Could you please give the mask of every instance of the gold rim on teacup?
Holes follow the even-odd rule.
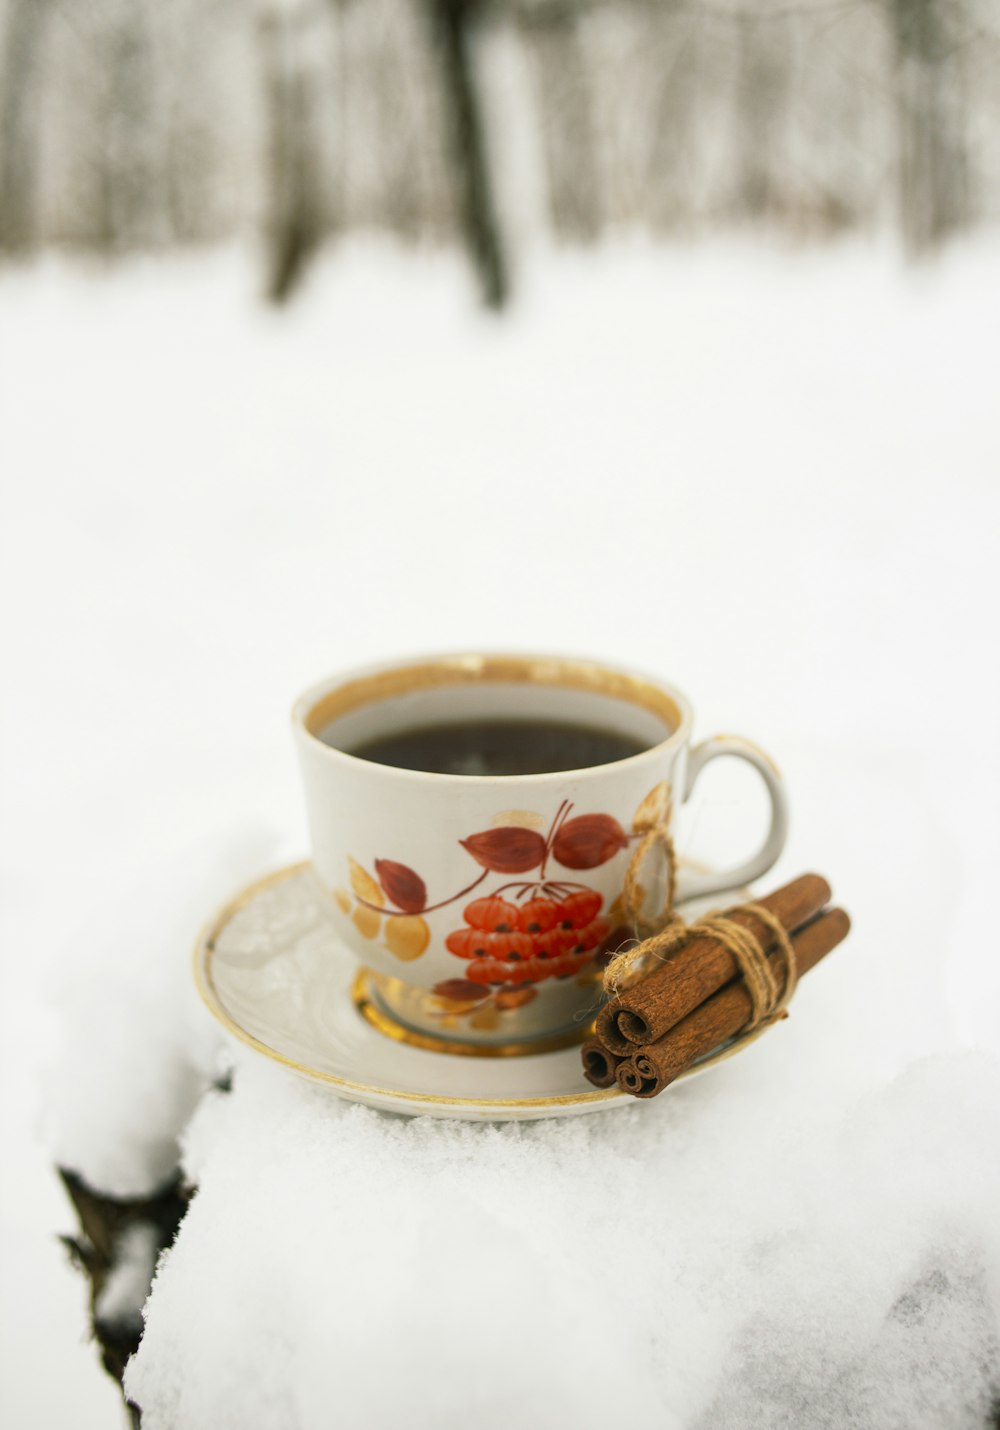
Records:
[[[676,743],[691,731],[692,707],[681,692],[642,675],[576,657],[502,654],[456,654],[430,657],[402,665],[369,667],[341,677],[316,684],[296,701],[292,713],[293,721],[333,758],[357,761],[357,757],[323,741],[320,734],[341,717],[383,701],[429,689],[503,683],[541,685],[577,692],[601,695],[638,706],[658,718],[670,733],[647,749],[615,764],[645,757],[651,749]],[[471,779],[510,782],[548,779],[547,774],[497,775],[444,775],[434,772],[398,769],[399,776],[420,779]],[[557,773],[570,776],[577,771],[568,770]]]

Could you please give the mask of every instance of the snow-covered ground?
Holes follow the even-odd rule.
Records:
[[[563,1124],[498,1131],[379,1118],[240,1059],[232,1096],[203,1101],[188,1138],[188,1166],[202,1189],[156,1289],[132,1384],[151,1430],[409,1425],[598,1425],[614,1400],[654,1425],[978,1426],[998,1377],[998,1150],[996,886],[997,530],[1000,451],[994,339],[1000,328],[1000,246],[986,241],[913,274],[880,249],[798,254],[733,245],[660,252],[637,244],[529,264],[519,306],[500,322],[476,312],[460,265],[365,243],[333,256],[287,314],[260,309],[248,265],[233,253],[94,274],[53,265],[0,275],[0,463],[4,486],[3,912],[0,1419],[14,1427],[113,1427],[122,1414],[84,1338],[84,1294],[53,1239],[72,1222],[49,1170],[55,1156],[120,1195],[148,1191],[167,1171],[221,1047],[189,986],[189,949],[200,919],[238,883],[305,851],[286,710],[300,687],[337,668],[412,651],[503,646],[585,652],[668,676],[694,695],[697,731],[740,730],[778,755],[795,801],[791,843],[774,877],[820,867],[856,920],[852,938],[802,990],[792,1018],[741,1058],[650,1105]],[[754,836],[753,782],[716,766],[684,828],[691,852],[725,858]],[[609,1314],[616,1265],[633,1267],[638,1342]]]

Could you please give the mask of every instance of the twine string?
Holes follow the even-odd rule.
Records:
[[[630,860],[626,872],[621,898],[626,917],[636,931],[644,930],[649,934],[658,933],[675,917],[674,912],[676,858],[673,840],[666,822],[660,822],[645,831]],[[640,878],[648,858],[658,846],[662,851],[666,886],[662,909],[650,918],[646,908],[646,890]]]
[[[732,919],[733,909],[726,914],[709,914],[688,927],[687,939],[706,936],[715,938],[731,953],[739,969],[751,1001],[751,1014],[746,1026],[747,1031],[787,1016],[786,1006],[795,991],[798,975],[795,952],[789,934],[775,915],[759,904],[749,902],[738,906],[738,912],[750,914],[767,927],[777,947],[779,960],[768,958],[767,946],[749,930]],[[775,963],[780,963],[777,977]]]
[[[660,820],[645,831],[627,866],[621,902],[636,934],[636,941],[615,954],[603,972],[604,991],[613,998],[643,978],[653,962],[665,962],[697,937],[711,937],[724,945],[736,962],[751,1002],[751,1014],[746,1026],[747,1031],[788,1016],[786,1009],[798,982],[796,954],[788,932],[772,912],[752,901],[723,912],[711,912],[690,925],[675,911],[676,855],[668,827],[669,807]],[[666,890],[661,911],[651,918],[646,908],[646,891],[639,878],[647,859],[656,847],[662,850]],[[751,915],[767,928],[777,948],[778,960],[768,958],[769,939],[761,940],[731,916],[737,912]]]

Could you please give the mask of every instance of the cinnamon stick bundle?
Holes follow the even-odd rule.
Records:
[[[695,1009],[658,1039],[643,1047],[635,1049],[632,1056],[617,1065],[615,1077],[622,1090],[640,1098],[654,1097],[702,1057],[738,1033],[752,1016],[752,1001],[744,982],[740,979],[730,983]],[[837,908],[823,913],[793,935],[791,941],[796,957],[799,976],[806,973],[845,938],[850,928],[850,919],[844,910]],[[769,954],[769,961],[777,962],[779,957],[775,951]]]
[[[666,959],[660,967],[608,1004],[610,1011],[603,1023],[599,1017],[596,1032],[613,1052],[628,1052],[656,1041],[741,972],[732,952],[709,934],[692,940]],[[789,933],[819,913],[831,897],[830,885],[818,874],[805,874],[758,901]],[[738,908],[725,916],[751,933],[769,954],[777,946],[772,930],[750,912]]]

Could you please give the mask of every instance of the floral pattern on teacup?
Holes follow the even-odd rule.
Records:
[[[482,869],[476,878],[450,896],[430,902],[425,880],[411,866],[385,858],[375,859],[373,874],[351,857],[347,866],[352,896],[343,888],[334,891],[337,903],[363,937],[380,941],[400,961],[417,960],[430,945],[430,928],[424,916],[469,897],[493,877],[503,880],[465,904],[462,925],[445,936],[445,948],[465,964],[460,974],[437,983],[430,998],[432,1010],[444,1017],[469,1015],[472,1027],[494,1027],[500,1014],[523,1006],[535,997],[537,985],[551,979],[576,979],[579,983],[595,982],[611,954],[632,936],[618,899],[606,910],[602,894],[587,884],[567,878],[558,870],[583,871],[606,863],[645,831],[653,818],[663,817],[670,790],[659,784],[640,803],[629,834],[614,816],[599,811],[573,815],[574,803],[564,799],[548,826],[536,811],[504,811],[491,828],[471,834],[458,842]]]

